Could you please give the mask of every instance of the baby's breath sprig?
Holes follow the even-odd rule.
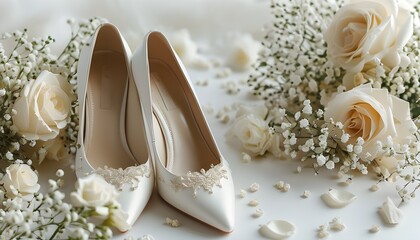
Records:
[[[271,110],[271,115],[275,116],[269,124],[274,129],[275,133],[283,136],[282,146],[285,153],[293,158],[297,158],[304,162],[311,160],[315,173],[319,174],[320,170],[324,168],[331,170],[335,168],[337,163],[341,165],[340,170],[344,175],[351,170],[357,169],[364,174],[367,174],[367,165],[369,161],[365,162],[361,161],[358,155],[362,150],[363,139],[359,139],[355,144],[349,144],[349,136],[343,129],[343,124],[339,122],[328,121],[324,120],[324,112],[320,109],[314,113],[309,100],[305,100],[303,109],[293,114],[284,109],[276,110]],[[272,112],[277,111],[277,113]]]
[[[328,95],[335,91],[340,84],[332,80],[343,75],[341,69],[335,67],[327,60],[326,44],[322,34],[327,27],[325,23],[331,19],[337,9],[342,5],[342,1],[310,1],[306,0],[294,1],[285,2],[273,1],[271,7],[274,18],[272,27],[262,43],[263,50],[257,63],[256,72],[250,76],[248,83],[253,89],[255,94],[263,97],[269,107],[286,107],[296,113],[294,106],[299,106],[305,99],[309,99],[314,104],[319,102],[318,95]]]
[[[57,172],[57,180],[48,180],[48,190],[46,194],[39,193],[35,193],[32,199],[26,200],[19,194],[12,198],[7,198],[1,203],[0,216],[0,239],[97,239],[110,239],[112,236],[112,231],[108,226],[96,225],[93,223],[93,219],[98,216],[95,208],[89,207],[76,207],[64,201],[65,194],[60,190],[63,186],[63,179],[64,171],[60,169]],[[5,189],[0,185],[0,192]]]

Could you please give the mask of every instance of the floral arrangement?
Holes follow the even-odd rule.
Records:
[[[382,182],[398,180],[397,191],[403,202],[415,197],[415,192],[420,186],[420,82],[420,20],[418,14],[420,10],[419,0],[411,5],[396,0],[342,1],[323,0],[315,1],[273,1],[271,6],[274,19],[262,44],[263,49],[248,82],[254,94],[260,96],[266,102],[264,107],[243,107],[239,110],[231,132],[237,137],[249,154],[254,156],[263,155],[269,152],[278,157],[296,159],[312,166],[317,174],[323,169],[338,169],[338,173],[343,176],[351,176],[352,172],[358,171],[365,175],[372,170]]]
[[[60,189],[63,185],[64,170],[59,169],[56,173],[58,179],[49,179],[47,190],[41,190],[34,161],[41,165],[45,158],[65,162],[73,158],[76,151],[78,120],[76,113],[77,103],[75,92],[77,86],[76,73],[80,50],[87,42],[96,29],[104,20],[97,18],[87,21],[77,22],[69,21],[72,32],[70,41],[58,57],[51,53],[49,47],[54,41],[53,37],[28,39],[27,30],[2,35],[0,46],[0,209],[0,239],[15,239],[26,238],[49,239],[59,238],[80,239],[108,239],[113,235],[110,226],[116,227],[121,231],[125,231],[129,228],[125,221],[127,216],[116,200],[118,193],[114,186],[109,184],[101,177],[94,175],[78,180],[75,191],[70,194],[70,203],[65,202],[65,195]],[[6,46],[11,46],[11,51],[6,51]]]

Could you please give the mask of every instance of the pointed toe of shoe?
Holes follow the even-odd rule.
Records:
[[[221,186],[214,186],[211,191],[205,190],[202,188],[195,189],[189,188],[184,188],[178,189],[172,185],[175,182],[167,181],[158,185],[158,189],[160,194],[164,200],[178,209],[199,220],[224,232],[232,232],[234,227],[235,217],[235,200],[234,187],[230,173],[229,172],[227,179],[222,179]]]
[[[128,184],[124,184],[117,199],[123,210],[128,214],[128,218],[126,220],[128,225],[132,227],[144,209],[147,204],[153,190],[154,182],[153,176],[148,177],[143,177],[137,187],[134,189]]]
[[[235,213],[235,204],[234,197],[233,188],[228,187],[226,183],[223,188],[214,189],[212,193],[201,191],[197,193],[196,197],[190,199],[191,203],[188,207],[188,210],[182,210],[185,212],[201,221],[206,223],[224,232],[232,232],[234,227]]]
[[[208,214],[204,219],[200,219],[200,220],[205,222],[210,225],[224,232],[229,233],[233,231],[234,227],[234,206],[230,206],[227,208],[228,205],[225,206],[222,202],[218,209],[207,209]]]

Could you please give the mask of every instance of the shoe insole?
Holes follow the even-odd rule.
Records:
[[[87,88],[86,107],[85,144],[87,159],[94,169],[95,168],[107,166],[113,168],[125,168],[137,164],[127,146],[121,122],[125,118],[121,118],[122,111],[125,103],[127,82],[128,77],[125,57],[123,54],[111,51],[98,51],[92,58],[89,79]]]
[[[198,171],[209,168],[211,164],[217,164],[218,160],[210,150],[207,143],[202,135],[195,119],[191,108],[179,79],[172,69],[168,65],[161,61],[152,59],[150,62],[150,70],[152,101],[155,107],[154,122],[158,122],[161,129],[167,129],[168,131],[163,130],[164,135],[164,139],[161,137],[162,133],[157,132],[155,127],[156,145],[167,144],[166,148],[158,147],[158,151],[159,157],[170,172],[181,176],[189,171]],[[165,150],[174,152],[161,152]],[[160,140],[166,143],[158,142]]]

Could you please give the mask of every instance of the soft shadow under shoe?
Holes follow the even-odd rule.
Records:
[[[143,49],[137,50],[132,59],[132,69],[134,78],[140,88],[139,92],[147,124],[147,132],[156,169],[157,183],[159,193],[163,199],[180,210],[208,224],[225,232],[232,232],[234,224],[234,188],[230,169],[227,162],[222,156],[211,133],[202,111],[188,79],[185,69],[167,40],[161,32],[150,32],[145,39]]]
[[[83,48],[80,57],[77,76],[78,80],[79,115],[80,126],[78,140],[79,147],[77,151],[75,165],[77,177],[82,177],[94,173],[101,175],[108,182],[114,185],[121,192],[117,200],[128,214],[127,223],[132,226],[149,200],[154,184],[154,172],[147,145],[142,111],[136,84],[131,77],[130,62],[131,53],[125,41],[116,27],[111,24],[103,24],[96,31],[89,44]]]

